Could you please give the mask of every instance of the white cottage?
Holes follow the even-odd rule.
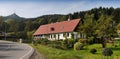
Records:
[[[66,38],[70,38],[74,37],[75,40],[77,38],[81,36],[78,36],[76,31],[75,30],[78,25],[80,21],[80,19],[74,19],[72,20],[71,20],[59,22],[49,24],[43,25],[40,26],[33,35],[34,35],[34,39],[47,38],[49,40],[59,40],[63,39],[64,40]]]

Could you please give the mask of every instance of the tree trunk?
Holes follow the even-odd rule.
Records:
[[[102,48],[106,48],[106,43],[102,43]]]
[[[114,45],[114,38],[112,37],[111,38],[113,47]]]
[[[101,40],[102,40],[101,45],[102,43],[102,48],[106,48],[106,39],[102,37]]]

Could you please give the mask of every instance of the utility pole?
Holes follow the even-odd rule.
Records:
[[[5,24],[5,34],[4,32],[5,39],[6,41],[6,22]]]

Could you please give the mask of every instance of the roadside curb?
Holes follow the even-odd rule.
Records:
[[[31,56],[34,52],[34,50],[29,44],[21,43],[26,45],[29,46],[30,50],[29,52],[28,52],[19,59],[30,59]]]

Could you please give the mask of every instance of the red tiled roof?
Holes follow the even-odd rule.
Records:
[[[80,19],[75,19],[68,21],[58,22],[50,24],[42,25],[39,27],[33,35],[37,35],[46,34],[56,33],[69,32],[73,32],[78,24],[79,24]]]

